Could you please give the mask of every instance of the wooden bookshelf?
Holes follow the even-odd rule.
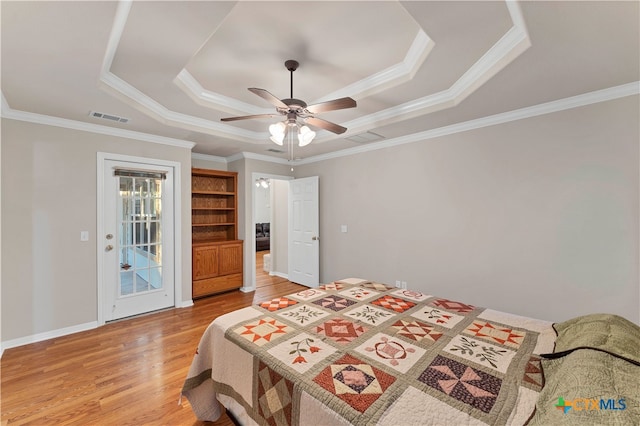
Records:
[[[192,218],[193,280],[192,289],[194,298],[201,297],[234,289],[240,288],[243,283],[243,241],[237,238],[238,230],[237,205],[238,201],[237,184],[237,172],[192,168]]]

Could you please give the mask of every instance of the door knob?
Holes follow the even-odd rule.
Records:
[[[110,251],[114,248],[113,247],[112,245],[108,245],[105,247],[105,251]]]
[[[317,239],[319,242],[319,237],[315,236],[314,237],[313,235],[312,240],[316,241]]]
[[[107,234],[106,236],[106,240],[107,239],[109,240],[113,238],[113,234]]]

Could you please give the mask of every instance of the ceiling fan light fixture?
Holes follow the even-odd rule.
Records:
[[[316,132],[311,130],[308,126],[302,126],[299,130],[298,136],[299,146],[303,147],[307,145],[312,142],[312,141],[316,135]]]
[[[270,139],[271,141],[280,146],[283,146],[284,136],[284,134],[280,134],[282,135],[275,136],[271,136]]]
[[[282,146],[283,144],[285,134],[287,129],[285,123],[279,122],[269,126],[269,131],[271,135],[270,140],[278,145]]]
[[[281,122],[279,122],[269,126],[269,131],[272,136],[280,136],[281,134],[283,137],[286,131],[286,127],[285,123]]]
[[[277,114],[258,114],[243,116],[221,118],[222,122],[259,118],[273,117],[277,115],[286,116],[285,120],[269,126],[270,140],[280,146],[284,146],[284,138],[288,135],[289,146],[293,146],[293,129],[296,128],[298,137],[299,146],[303,147],[311,143],[316,136],[316,132],[300,124],[298,120],[308,123],[317,128],[324,129],[339,135],[345,132],[347,128],[325,120],[315,117],[315,114],[356,107],[356,101],[349,97],[345,97],[310,105],[302,100],[293,97],[293,72],[298,68],[299,64],[296,60],[287,60],[284,65],[290,73],[290,97],[285,99],[279,99],[264,89],[256,88],[247,89],[275,106]]]

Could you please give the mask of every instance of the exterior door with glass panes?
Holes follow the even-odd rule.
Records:
[[[173,256],[173,176],[171,168],[107,160],[105,164],[104,237],[104,320],[109,321],[174,306]]]

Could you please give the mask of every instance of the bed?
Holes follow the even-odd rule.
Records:
[[[553,356],[559,333],[553,323],[519,316],[357,278],[350,278],[256,304],[219,317],[209,325],[201,339],[182,390],[197,418],[204,421],[216,421],[225,409],[239,424],[302,425],[456,425],[550,423],[550,419],[569,421],[557,407],[559,396],[569,400],[573,393],[556,386],[540,398],[545,382],[543,363],[562,363],[577,352],[573,347],[588,348],[591,342],[574,340],[571,326],[564,330],[570,340],[560,356]],[[610,395],[617,400],[624,398],[629,411],[620,410],[611,414],[638,415],[637,380],[628,379],[640,371],[636,344],[640,342],[639,327],[618,317],[622,322],[620,333],[635,340],[628,341],[621,347],[622,357],[609,355],[610,341],[601,338],[594,344],[602,346],[597,352],[620,360],[631,376],[625,378],[627,395]],[[619,384],[613,384],[609,391],[620,388]]]

